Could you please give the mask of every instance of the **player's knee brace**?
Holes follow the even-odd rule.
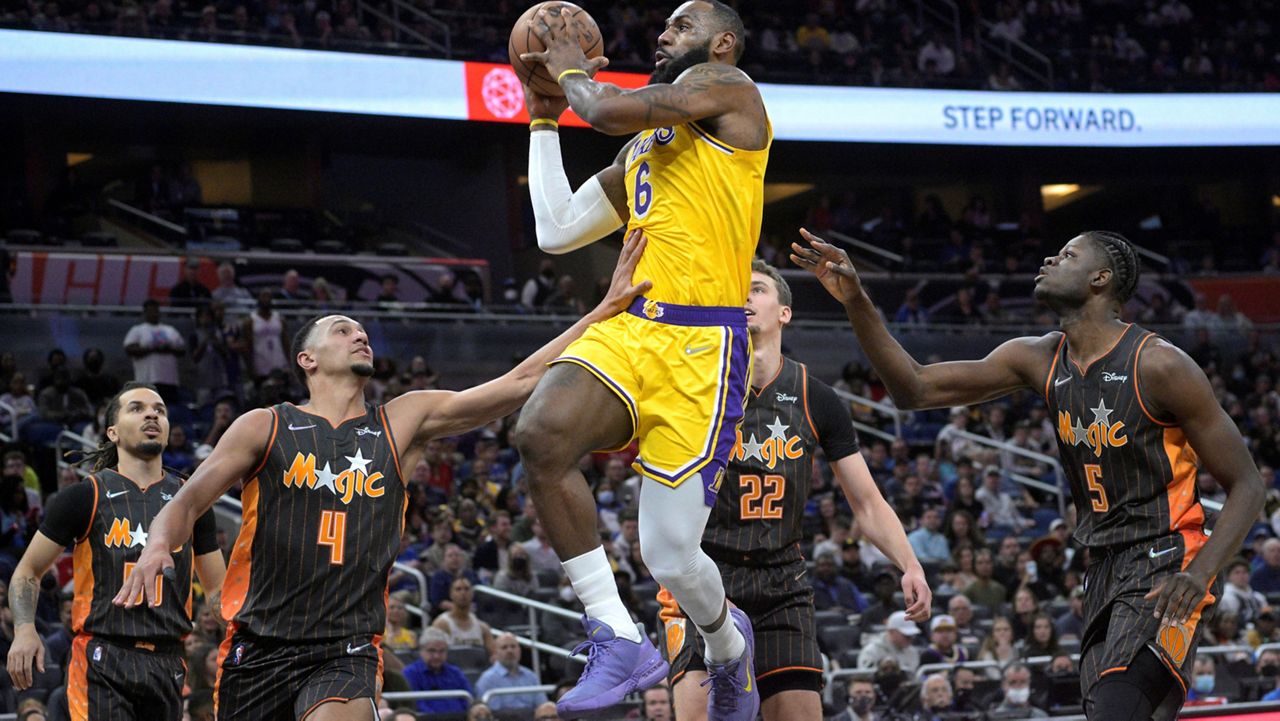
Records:
[[[1098,681],[1091,690],[1086,705],[1090,721],[1149,721],[1154,711],[1177,682],[1151,650],[1145,649],[1139,652],[1126,670],[1107,675]]]

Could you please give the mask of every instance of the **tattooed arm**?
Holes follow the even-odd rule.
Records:
[[[40,672],[44,671],[45,645],[37,632],[34,623],[40,588],[40,580],[49,570],[65,548],[38,531],[14,571],[9,591],[9,603],[13,615],[14,637],[7,659],[7,668],[16,689],[23,690],[30,687],[34,679],[33,667]]]
[[[655,84],[632,90],[624,90],[615,85],[596,81],[583,74],[569,74],[560,83],[573,110],[596,130],[611,135],[625,135],[647,129],[671,126],[719,116],[741,108],[759,107],[759,92],[749,77],[736,67],[718,63],[702,63],[684,72],[671,84]]]

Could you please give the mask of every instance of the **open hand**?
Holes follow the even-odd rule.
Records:
[[[8,654],[6,667],[16,689],[22,691],[32,686],[34,682],[33,665],[35,671],[43,673],[45,669],[44,659],[45,648],[43,643],[32,624],[26,624],[15,631],[14,638]]]
[[[1154,616],[1161,621],[1162,626],[1183,625],[1189,620],[1195,609],[1208,593],[1209,582],[1185,571],[1177,573],[1166,579],[1144,597],[1145,600],[1156,600]]]
[[[555,10],[549,11],[544,9],[528,21],[532,30],[547,49],[541,52],[522,53],[520,59],[527,63],[539,63],[545,65],[550,76],[558,81],[560,74],[569,69],[579,69],[591,76],[609,64],[608,59],[602,56],[592,59],[587,59],[581,47],[576,31],[568,26],[568,15]]]
[[[800,234],[809,246],[793,243],[790,257],[793,263],[812,272],[831,295],[843,303],[847,304],[857,299],[862,292],[860,280],[854,267],[846,252],[824,241],[801,227]]]
[[[130,608],[140,605],[144,598],[148,605],[155,607],[160,605],[162,599],[157,593],[156,578],[163,573],[170,578],[175,571],[172,557],[168,550],[157,544],[149,544],[144,549],[132,571],[113,600],[114,605]]]
[[[611,317],[626,309],[634,299],[649,290],[653,283],[647,279],[633,285],[632,281],[635,270],[647,244],[647,239],[642,229],[636,228],[628,233],[613,274],[611,284],[604,298],[594,311],[602,318]]]

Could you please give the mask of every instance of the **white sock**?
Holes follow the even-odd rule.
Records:
[[[575,593],[584,606],[586,615],[609,625],[617,637],[639,642],[640,636],[635,624],[621,601],[612,569],[602,546],[598,546],[593,550],[563,562],[563,566],[570,580]]]
[[[717,631],[711,632],[698,628],[705,642],[706,652],[705,656],[708,663],[715,664],[723,664],[738,660],[744,653],[746,649],[745,639],[734,623],[732,617],[726,613],[725,619]]]

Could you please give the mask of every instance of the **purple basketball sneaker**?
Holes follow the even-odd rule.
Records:
[[[588,639],[574,649],[574,654],[587,651],[588,661],[576,686],[557,702],[557,714],[567,719],[591,719],[603,716],[614,706],[622,702],[627,695],[650,688],[664,679],[668,671],[668,665],[656,647],[644,635],[639,643],[617,637],[609,626],[600,621],[583,616],[582,621]]]
[[[751,623],[746,614],[736,607],[731,607],[729,611],[731,618],[744,637],[746,645],[743,657],[725,664],[706,663],[709,676],[703,685],[710,685],[707,721],[755,721],[759,710],[760,698],[754,674],[754,641]]]

